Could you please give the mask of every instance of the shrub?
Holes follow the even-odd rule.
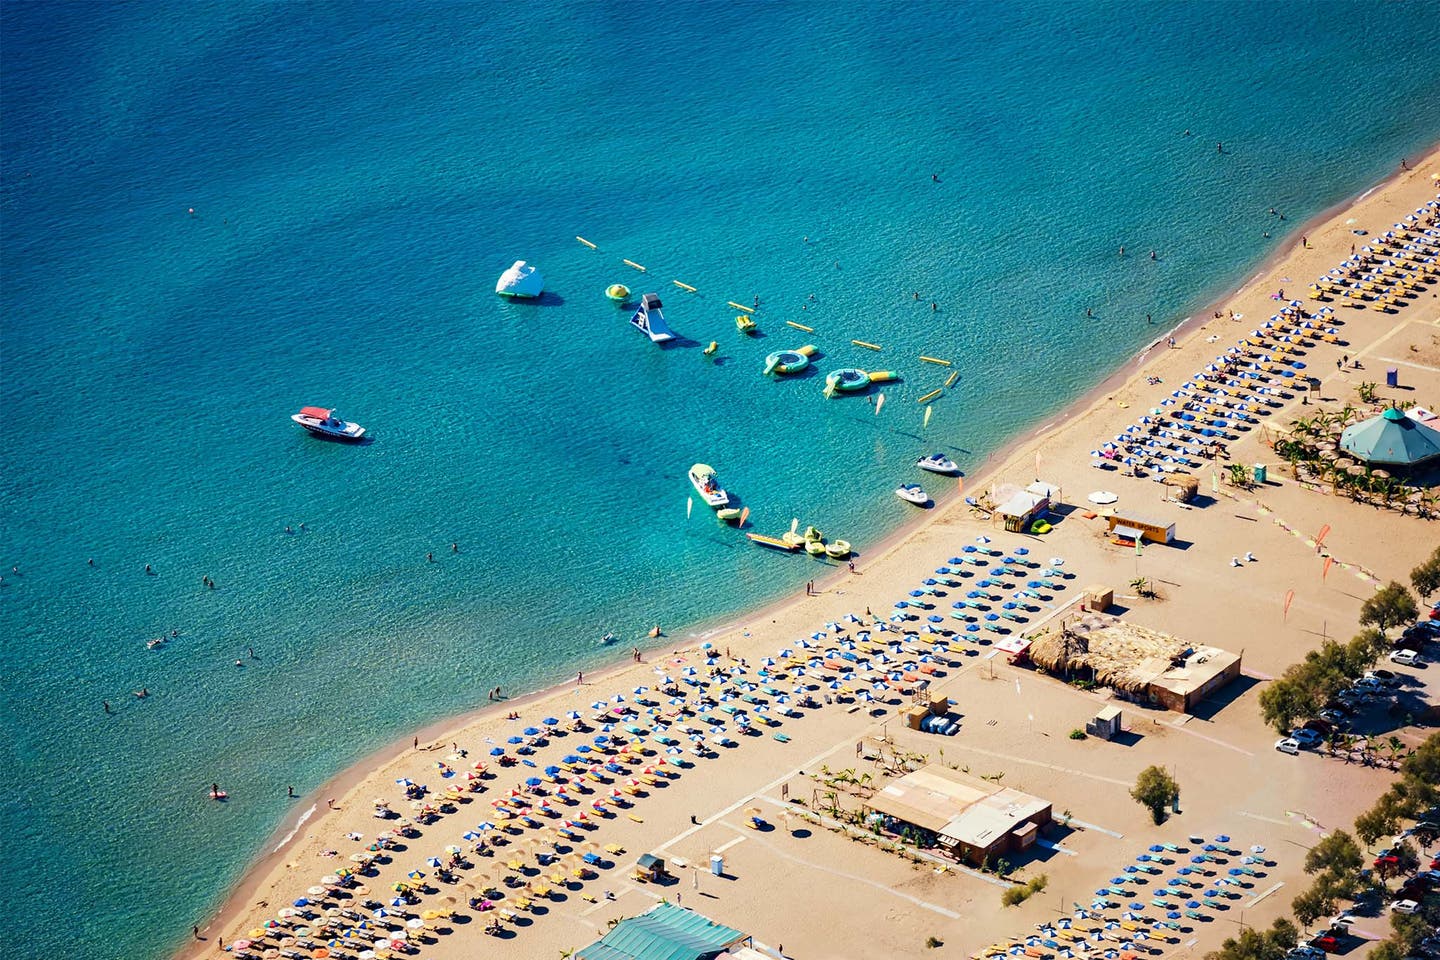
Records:
[[[1073,740],[1081,740],[1086,739],[1086,734],[1084,730],[1079,728],[1076,728],[1069,732],[1069,738]]]

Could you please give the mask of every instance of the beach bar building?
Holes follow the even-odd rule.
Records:
[[[942,765],[930,764],[889,783],[865,803],[868,814],[882,819],[886,828],[901,834],[907,826],[924,842],[930,841],[959,860],[979,864],[1030,847],[1053,818],[1051,802],[955,771]]]
[[[1012,532],[1028,532],[1032,523],[1042,518],[1059,500],[1061,492],[1059,487],[1037,480],[1024,490],[1018,491],[996,509],[996,516],[1001,519],[1006,530]]]
[[[710,960],[743,954],[751,938],[738,930],[721,925],[694,911],[662,901],[646,913],[621,920],[600,940],[578,950],[575,955],[576,960]]]
[[[1239,676],[1242,667],[1241,656],[1218,648],[1192,646],[1179,638],[1097,613],[1090,612],[1068,619],[1035,639],[1029,650],[1029,659],[1044,670],[1064,677],[1076,674],[1112,688],[1120,698],[1179,712],[1192,713],[1203,700]]]

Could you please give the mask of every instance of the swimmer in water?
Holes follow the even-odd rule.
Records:
[[[143,688],[138,691],[133,691],[134,697],[141,699],[148,697],[148,688]]]

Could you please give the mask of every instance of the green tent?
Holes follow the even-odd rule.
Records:
[[[693,911],[663,902],[643,915],[622,920],[600,940],[577,951],[577,960],[709,960],[729,947],[748,938],[743,932],[720,925]]]
[[[1440,432],[1408,416],[1398,409],[1390,408],[1378,416],[1346,428],[1342,434],[1340,444],[1342,450],[1369,464],[1406,467],[1422,464],[1440,455]]]

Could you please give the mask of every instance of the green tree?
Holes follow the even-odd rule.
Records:
[[[1344,831],[1336,831],[1322,839],[1308,851],[1304,861],[1304,869],[1307,874],[1327,872],[1343,875],[1358,873],[1364,868],[1364,852],[1350,834]]]
[[[1179,785],[1163,767],[1153,765],[1141,771],[1130,793],[1133,798],[1150,811],[1155,824],[1164,822],[1166,808],[1179,797]]]
[[[1437,547],[1429,558],[1411,571],[1410,578],[1412,587],[1422,601],[1427,601],[1431,595],[1440,589],[1440,547]]]
[[[1359,622],[1363,625],[1373,625],[1383,633],[1392,627],[1414,619],[1418,616],[1418,609],[1413,597],[1405,586],[1396,581],[1391,581],[1363,603],[1360,611]]]
[[[1307,930],[1317,919],[1330,915],[1335,909],[1336,905],[1335,899],[1329,896],[1322,884],[1316,884],[1299,895],[1292,900],[1292,908],[1296,920]]]
[[[1382,797],[1372,808],[1356,818],[1354,825],[1357,837],[1368,846],[1382,837],[1392,834],[1398,825],[1398,817],[1393,808],[1393,800],[1388,795]]]
[[[1373,949],[1369,955],[1368,960],[1403,960],[1407,954],[1394,940],[1385,940]]]

